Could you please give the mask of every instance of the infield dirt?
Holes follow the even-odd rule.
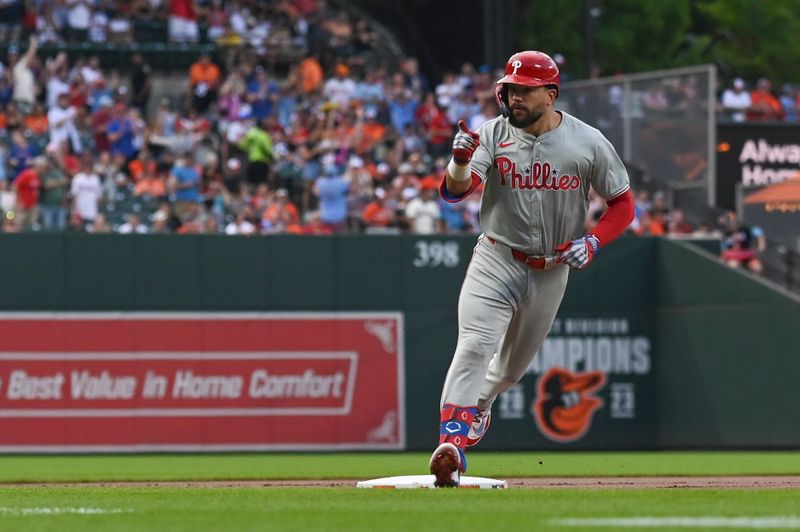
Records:
[[[800,476],[718,476],[714,477],[538,477],[506,479],[510,488],[535,489],[553,489],[557,488],[574,489],[672,489],[676,488],[707,489],[800,489]],[[144,482],[140,481],[122,482],[100,482],[0,483],[0,487],[26,487],[93,488],[122,487],[151,488],[156,487],[179,488],[285,488],[289,487],[308,488],[355,488],[357,479],[304,479],[292,480],[166,481]]]

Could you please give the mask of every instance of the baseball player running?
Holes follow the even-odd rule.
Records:
[[[445,201],[458,202],[483,182],[480,234],[463,283],[458,304],[459,334],[454,356],[444,383],[440,407],[440,443],[429,461],[436,487],[456,487],[467,468],[465,448],[477,444],[489,428],[492,405],[497,396],[520,380],[553,323],[566,287],[569,269],[585,269],[599,250],[619,236],[633,220],[634,207],[627,171],[610,142],[596,129],[553,106],[559,94],[559,70],[551,57],[539,51],[524,51],[512,55],[505,66],[505,76],[496,83],[496,98],[503,115],[488,121],[472,133],[461,120],[440,192]],[[606,200],[609,207],[589,235],[583,233],[590,187]]]

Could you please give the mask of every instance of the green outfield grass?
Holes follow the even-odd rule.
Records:
[[[707,530],[711,524],[715,530],[779,529],[800,530],[800,490],[682,489],[359,490],[346,488],[204,487],[128,487],[91,485],[74,487],[7,486],[0,486],[0,530],[178,531],[317,530],[413,531],[463,529],[483,531],[550,530]],[[366,479],[384,476],[426,473],[427,453],[377,453],[88,456],[0,456],[0,482],[60,482],[176,480],[326,478]],[[750,452],[554,453],[471,453],[470,474],[500,478],[535,476],[800,475],[800,452]]]
[[[0,482],[167,480],[304,479],[362,479],[400,475],[427,474],[428,453],[361,453],[301,454],[281,453],[277,454],[118,455],[62,456],[0,456]],[[615,476],[800,475],[800,452],[597,452],[501,453],[477,452],[469,453],[469,471],[471,475],[505,478],[544,476]]]
[[[776,518],[785,523],[798,513],[798,493],[787,490],[752,491],[738,490],[576,490],[366,490],[308,489],[190,489],[6,488],[0,490],[0,530],[131,530],[200,531],[291,530],[308,531],[325,530],[414,531],[463,529],[484,531],[549,530],[620,530],[616,527],[560,526],[562,519],[653,517],[662,519],[678,516],[685,518]],[[33,508],[57,510],[105,510],[125,513],[97,514],[30,515]],[[18,514],[27,508],[28,516]]]

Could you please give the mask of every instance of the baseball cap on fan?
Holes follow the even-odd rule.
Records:
[[[734,88],[739,89],[744,89],[745,85],[744,79],[740,78],[736,78],[733,80],[733,84]]]

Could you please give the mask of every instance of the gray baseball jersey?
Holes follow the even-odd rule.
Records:
[[[552,255],[554,247],[565,241],[575,239],[583,235],[590,185],[603,198],[610,199],[624,193],[630,186],[627,171],[612,145],[598,130],[565,112],[560,111],[563,118],[558,127],[536,137],[508,124],[508,119],[500,117],[485,122],[478,130],[480,145],[472,157],[471,167],[485,183],[481,207],[481,226],[485,234],[507,245],[532,255]]]
[[[629,190],[629,177],[613,147],[599,131],[563,111],[563,119],[557,128],[536,137],[509,125],[508,120],[500,117],[489,121],[479,128],[480,144],[472,159],[471,167],[484,181],[481,210],[481,225],[485,235],[492,238],[480,237],[467,270],[459,299],[459,339],[442,391],[441,405],[449,404],[489,408],[497,396],[521,379],[552,325],[566,288],[570,268],[562,263],[551,269],[533,269],[513,258],[510,250],[495,245],[491,239],[531,255],[552,255],[556,245],[583,236],[590,186],[608,200]]]

